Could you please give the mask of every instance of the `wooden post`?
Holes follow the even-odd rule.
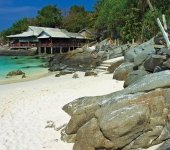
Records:
[[[41,47],[39,47],[38,55],[39,54],[41,53]]]
[[[73,50],[74,50],[75,38],[73,41]]]
[[[60,53],[62,53],[62,47],[60,47]]]
[[[117,40],[117,46],[119,46],[119,37]]]
[[[132,39],[132,44],[134,44],[134,39]]]
[[[10,49],[10,41],[8,37],[8,43]]]
[[[46,55],[46,47],[44,47],[44,52]]]
[[[110,50],[108,50],[107,55],[107,61],[109,59],[110,55]]]
[[[51,47],[51,54],[53,54],[53,47]]]
[[[79,40],[78,42],[78,49],[79,47]]]
[[[51,40],[51,54],[53,54],[53,48],[52,37]]]

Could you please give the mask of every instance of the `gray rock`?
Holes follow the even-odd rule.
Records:
[[[155,150],[170,150],[170,140],[165,141],[161,146],[160,146]]]
[[[170,80],[169,82],[170,74],[170,70],[165,70],[167,71],[157,72],[159,73],[150,74],[146,75],[135,82],[123,90],[122,91],[122,92],[129,93],[145,92],[153,90],[159,88],[170,87]]]
[[[72,78],[77,79],[75,78],[79,78],[79,75],[76,73],[74,73]]]
[[[6,75],[7,78],[13,76],[22,75],[26,74],[20,70],[14,70],[10,72]]]
[[[135,49],[130,49],[125,55],[125,62],[134,62],[134,59],[137,55],[135,51]]]
[[[139,79],[148,74],[150,74],[144,70],[137,70],[135,71],[134,71],[128,74],[126,79],[125,80],[124,84],[124,88],[127,87]]]
[[[163,65],[164,65],[169,68],[170,68],[170,58],[164,62],[163,61]]]
[[[63,131],[62,136],[63,139],[68,140],[70,135],[70,140],[74,142],[73,150],[90,150],[101,149],[105,150],[110,149],[123,149],[121,150],[138,149],[147,148],[153,145],[158,144],[170,138],[169,112],[170,100],[170,89],[166,88],[170,86],[170,82],[167,81],[170,77],[170,71],[165,71],[163,72],[146,75],[132,84],[128,87],[121,91],[116,92],[101,96],[87,97],[80,98],[73,101],[63,107],[63,110],[67,112],[71,117],[70,121],[66,127]]]
[[[60,70],[60,75],[72,74],[74,72],[66,69],[65,69],[61,71]]]
[[[86,71],[84,76],[96,76],[98,74],[97,71],[93,70],[89,70],[91,71]]]
[[[128,74],[133,71],[133,67],[136,65],[134,63],[130,63],[126,62],[127,63],[122,63],[115,71],[113,75],[113,79],[120,80],[120,81],[125,80]]]
[[[147,58],[148,56],[149,58],[149,54],[146,52],[141,52],[141,53],[137,55],[134,59],[134,64],[138,66],[142,64]]]

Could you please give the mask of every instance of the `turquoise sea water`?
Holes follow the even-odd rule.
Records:
[[[44,56],[17,56],[17,59],[11,59],[15,56],[0,56],[0,81],[4,80],[8,80],[8,78],[6,78],[6,75],[11,71],[16,70],[20,70],[24,72],[25,72],[26,76],[33,75],[37,75],[42,73],[46,73],[48,72],[48,68],[43,67],[39,67],[46,64],[46,62],[43,62],[43,60]],[[35,58],[38,57],[39,59]]]

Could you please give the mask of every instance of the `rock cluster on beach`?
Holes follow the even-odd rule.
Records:
[[[154,42],[158,40],[157,39],[156,37],[148,41],[131,49],[125,54],[124,63],[121,64],[115,71],[114,76],[113,74],[113,79],[119,80],[121,81],[125,80],[124,88],[125,87],[126,87],[133,83],[135,81],[139,79],[143,76],[152,73],[154,73],[170,69],[170,52],[167,48],[162,45],[158,45]]]
[[[64,106],[63,110],[68,113],[71,117],[70,121],[66,127],[62,132],[62,140],[70,142],[74,142],[74,150],[96,150],[101,148],[106,149],[114,149],[112,150],[120,149],[125,150],[143,148],[147,148],[153,145],[161,143],[165,140],[170,138],[169,130],[170,128],[169,120],[170,92],[169,85],[170,87],[169,77],[170,79],[170,71],[168,70],[166,71],[147,75],[143,77],[123,90],[103,96],[87,97],[80,98],[73,101]]]
[[[107,60],[108,55],[109,53],[109,58],[115,58],[121,56],[123,56],[124,52],[125,51],[129,48],[127,44],[123,46],[116,47],[115,45],[109,45],[105,44],[108,42],[105,40],[100,43],[97,44],[96,49],[91,49],[91,48],[87,46],[81,47],[83,48],[78,48],[75,50],[71,51],[67,53],[61,53],[63,54],[57,53],[54,57],[53,56],[49,62],[49,70],[52,71],[59,71],[64,70],[69,71],[67,70],[74,71],[85,71],[94,69],[102,63],[102,61]],[[112,67],[111,69],[113,70]]]
[[[37,54],[37,49],[30,49],[26,50],[22,49],[14,50],[9,50],[9,47],[5,46],[1,47],[3,46],[0,46],[0,56],[32,56]]]
[[[22,75],[25,76],[25,73],[23,71],[19,70],[14,70],[10,72],[6,75],[6,78],[8,78],[12,76]]]
[[[101,96],[85,97],[79,98],[67,104],[62,109],[71,116],[71,118],[66,127],[61,131],[61,140],[68,142],[73,142],[74,144],[73,150],[133,150],[144,149],[163,142],[170,139],[170,88],[169,90],[170,85],[169,54],[165,47],[157,44],[156,46],[154,38],[147,42],[132,48],[125,54],[125,60],[115,71],[113,77],[115,79],[125,81],[124,86],[126,88],[120,91]],[[168,142],[157,149],[164,150]]]

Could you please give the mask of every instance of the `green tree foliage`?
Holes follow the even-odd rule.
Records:
[[[136,8],[131,8],[127,14],[126,16],[125,14],[124,21],[125,21],[123,26],[120,29],[121,32],[124,40],[127,41],[130,39],[138,39],[139,35],[141,35],[141,31],[142,23],[140,21],[139,15],[138,15],[140,10]]]
[[[88,23],[88,27],[86,28],[93,30],[94,30],[94,25],[97,18],[97,14],[93,12],[87,12]]]
[[[56,7],[57,5],[49,5],[44,7],[39,11],[38,12],[38,16],[36,18],[36,24],[37,26],[50,27],[56,27],[54,26],[60,27],[62,19],[61,10]]]
[[[39,11],[38,12],[38,16],[35,18],[24,18],[20,20],[19,20],[15,23],[8,29],[1,32],[0,35],[3,41],[4,42],[8,41],[7,40],[6,36],[11,35],[18,34],[23,32],[27,30],[28,28],[28,26],[39,26],[52,27],[59,26],[61,25],[62,17],[60,9],[56,8],[56,5],[53,6],[49,5],[44,7]]]
[[[1,39],[2,37],[2,42],[5,43],[6,43],[7,39],[6,35],[7,36],[10,35],[10,30],[9,29],[7,30],[3,30],[0,34]]]
[[[53,27],[57,26],[58,27],[63,26],[61,27],[71,32],[77,32],[84,28],[93,29],[98,30],[96,31],[100,32],[104,30],[110,31],[108,36],[113,38],[117,38],[117,34],[118,32],[124,41],[130,41],[133,37],[136,40],[140,40],[144,41],[149,39],[156,35],[160,30],[155,20],[151,11],[150,10],[146,0],[113,0],[98,0],[94,5],[94,12],[86,12],[84,6],[78,6],[76,5],[71,7],[70,10],[65,10],[63,14],[61,14],[61,10],[56,7],[58,5],[50,5],[46,6],[39,10],[36,18],[24,18],[20,20],[13,24],[11,28],[8,29],[1,32],[0,35],[5,42],[6,36],[23,32],[31,25],[36,26]],[[160,0],[162,1],[155,0],[151,0],[152,5],[154,6],[155,12],[162,21],[162,14],[165,14],[166,19],[169,26],[170,26],[170,0]]]
[[[27,29],[29,25],[29,20],[26,18],[22,18],[24,19],[19,20],[15,23],[8,29],[1,32],[0,34],[4,43],[7,41],[7,37],[5,36],[17,34],[21,33]]]
[[[149,8],[148,4],[146,0],[138,0],[140,1],[132,0],[119,0],[121,1],[113,0],[98,0],[98,1],[94,6],[95,10],[94,14],[95,12],[98,16],[95,22],[95,28],[98,30],[102,30],[106,29],[111,32],[109,33],[119,32],[124,40],[131,40],[131,38],[135,38],[137,40],[143,40],[148,39],[154,36],[159,32],[159,28],[154,18],[152,13]],[[170,0],[161,0],[163,1],[152,0],[151,2],[155,9],[155,11],[161,21],[162,19],[161,14],[165,13],[167,21],[167,23],[170,23],[170,12]]]
[[[150,38],[156,35],[159,31],[159,27],[156,22],[155,18],[154,18],[152,13],[149,9],[143,16],[142,21],[142,31],[141,35],[142,37],[142,41],[144,40],[148,40]],[[159,10],[155,8],[155,11],[158,16],[160,19],[161,21],[161,17],[162,17],[160,12]]]
[[[170,8],[168,9],[164,12],[166,18],[167,24],[170,28]]]
[[[95,28],[99,30],[103,30],[106,29],[110,31],[110,32],[114,34],[118,32],[117,28],[119,28],[122,24],[122,18],[125,14],[126,9],[126,0],[118,0],[120,1],[114,0],[102,0],[102,1],[97,3],[97,7],[95,4],[95,11],[97,8],[98,16],[98,17],[95,23]],[[114,37],[116,35],[113,35],[113,36]]]
[[[71,32],[77,32],[84,28],[88,27],[89,25],[88,13],[85,11],[84,6],[80,6],[74,5],[76,6],[72,6],[70,9],[69,14],[67,17],[63,18],[62,25],[62,27],[66,29]]]
[[[15,34],[20,33],[24,31],[28,28],[29,23],[27,18],[24,18],[18,21],[12,25],[11,30],[12,34]]]

